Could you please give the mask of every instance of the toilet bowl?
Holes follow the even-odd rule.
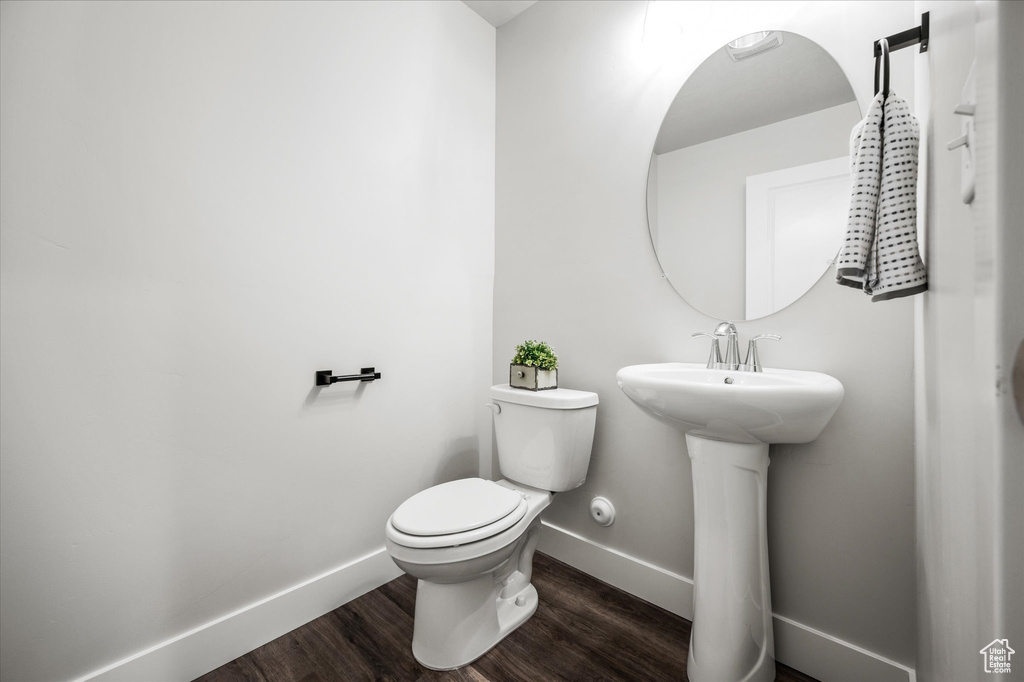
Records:
[[[385,526],[386,547],[393,560],[404,571],[418,579],[412,648],[415,659],[428,668],[443,670],[461,667],[480,657],[529,618],[537,609],[538,595],[531,583],[533,555],[540,537],[540,514],[551,502],[554,492],[575,488],[584,482],[591,452],[598,395],[564,388],[535,393],[502,385],[491,388],[499,465],[507,478],[496,482],[472,478],[443,483],[413,495],[396,510]]]
[[[390,520],[386,530],[386,546],[394,561],[402,570],[418,579],[413,641],[413,655],[425,667],[441,670],[461,667],[481,656],[533,614],[538,604],[536,591],[530,583],[533,553],[539,540],[540,512],[551,503],[551,493],[512,484],[506,481],[492,482],[476,478],[456,481],[429,489],[423,493],[459,494],[445,488],[462,484],[499,488],[495,497],[505,497],[502,491],[514,496],[522,503],[515,511],[487,526],[448,535],[418,536],[400,532]],[[520,517],[505,528],[508,516]],[[468,539],[476,534],[480,539]]]

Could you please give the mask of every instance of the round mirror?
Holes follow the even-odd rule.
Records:
[[[648,213],[651,238],[664,273],[683,298],[709,316],[731,321],[755,319],[783,309],[806,293],[827,271],[839,249],[846,221],[850,193],[849,146],[850,131],[862,116],[851,85],[834,59],[816,43],[791,32],[763,31],[736,39],[710,55],[685,82],[665,116],[652,154],[648,183]]]

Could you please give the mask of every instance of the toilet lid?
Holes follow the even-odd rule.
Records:
[[[468,478],[437,485],[414,495],[401,505],[391,517],[391,524],[402,533],[418,536],[435,536],[456,534],[484,527],[510,516],[522,506],[521,518],[525,511],[525,502],[518,492],[479,478]]]

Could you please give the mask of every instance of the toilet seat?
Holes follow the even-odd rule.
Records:
[[[489,538],[506,530],[521,520],[527,512],[527,501],[521,493],[493,482],[477,478],[468,478],[441,484],[418,493],[404,502],[389,519],[386,530],[387,537],[398,545],[414,548],[436,548],[457,546]]]

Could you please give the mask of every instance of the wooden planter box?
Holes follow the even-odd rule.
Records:
[[[543,370],[534,366],[510,364],[510,375],[509,384],[513,387],[536,391],[553,389],[557,389],[557,369],[551,370]]]

